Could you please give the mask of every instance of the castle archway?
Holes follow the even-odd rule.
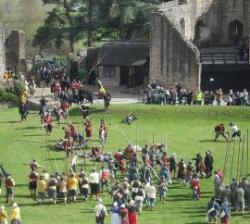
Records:
[[[181,18],[180,23],[181,31],[184,36],[186,35],[185,28],[185,22],[184,18]]]
[[[232,21],[229,25],[229,39],[231,42],[232,40],[234,44],[236,44],[242,39],[243,35],[243,25],[240,21],[236,20]]]

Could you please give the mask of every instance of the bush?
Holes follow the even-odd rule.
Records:
[[[10,92],[2,91],[0,91],[0,102],[13,102],[17,104],[18,102],[18,97],[14,94]]]
[[[23,81],[19,80],[15,80],[14,83],[14,94],[19,97],[20,97],[22,93],[26,90],[25,87],[25,83]]]

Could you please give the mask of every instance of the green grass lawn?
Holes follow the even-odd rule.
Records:
[[[223,168],[226,145],[223,139],[219,139],[215,144],[213,141],[214,135],[213,131],[216,124],[223,122],[227,125],[231,121],[236,122],[241,127],[243,134],[250,126],[250,108],[228,107],[165,107],[145,105],[112,105],[108,114],[104,114],[101,106],[93,106],[92,113],[90,117],[94,125],[94,140],[98,139],[98,130],[100,119],[104,118],[106,122],[110,124],[108,131],[108,142],[105,148],[105,152],[112,151],[116,151],[120,148],[125,148],[128,142],[135,144],[137,140],[140,145],[152,144],[154,135],[154,142],[168,142],[168,154],[176,152],[178,159],[182,158],[186,161],[194,157],[196,153],[201,152],[203,156],[207,150],[211,150],[214,156],[215,161],[214,168]],[[47,140],[49,145],[54,145],[57,140],[63,136],[62,125],[59,127],[55,127],[51,136],[47,138],[40,126],[39,118],[35,112],[31,114],[26,122],[19,122],[19,115],[16,108],[0,111],[0,162],[3,162],[6,169],[11,172],[17,183],[15,201],[21,206],[22,217],[25,224],[43,224],[48,223],[55,224],[78,223],[94,224],[93,207],[96,201],[80,202],[76,204],[61,205],[63,204],[52,205],[46,204],[39,206],[29,197],[28,184],[29,167],[22,164],[36,158],[41,165],[47,166],[49,171],[56,170],[65,170],[65,166],[64,153],[60,151],[50,150],[52,160],[48,161],[46,154],[45,145]],[[154,210],[150,211],[144,210],[143,214],[139,216],[139,224],[163,224],[167,223],[182,224],[193,224],[204,223],[206,205],[213,192],[213,178],[210,179],[202,180],[202,188],[203,196],[200,201],[194,201],[191,197],[191,190],[179,183],[175,183],[169,187],[167,203],[163,205],[157,202]],[[128,126],[120,123],[121,119],[131,110],[139,117],[138,126],[138,137],[136,140],[136,124]],[[81,123],[82,119],[77,109],[71,110],[71,116],[68,120],[76,124],[80,131],[84,131]],[[243,216],[234,216],[232,223],[246,224],[250,222],[250,215],[246,214]],[[110,197],[104,193],[103,198],[105,203],[110,209],[111,203]],[[90,169],[93,163],[88,161],[86,169]],[[0,204],[4,204],[4,194],[0,199]],[[6,205],[8,212],[10,209],[10,205]],[[92,145],[99,143],[95,140]],[[106,223],[109,223],[110,218],[109,216]]]

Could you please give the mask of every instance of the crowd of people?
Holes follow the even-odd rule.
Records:
[[[179,104],[180,105],[217,105],[219,106],[223,104],[228,105],[245,106],[250,105],[249,96],[249,92],[245,89],[242,91],[238,91],[234,92],[233,90],[229,90],[229,92],[225,93],[220,88],[215,91],[203,91],[197,90],[199,91],[194,92],[190,89],[182,88],[180,84],[176,84],[176,86],[171,86],[167,88],[164,87],[155,83],[150,83],[145,91],[145,99],[146,103],[150,104],[173,105]]]
[[[215,172],[214,183],[214,195],[209,202],[207,206],[207,222],[216,222],[217,219],[221,219],[221,223],[228,224],[230,220],[231,216],[231,211],[237,211],[243,213],[250,210],[250,182],[245,178],[240,179],[242,180],[237,180],[233,178],[230,185],[226,185],[224,182],[224,176],[223,171],[219,170]]]
[[[183,159],[178,160],[175,153],[168,157],[164,144],[155,144],[151,146],[146,145],[140,150],[136,147],[129,145],[124,150],[119,150],[113,154],[109,153],[105,154],[100,149],[99,154],[94,154],[90,159],[99,163],[102,167],[99,169],[93,168],[88,175],[82,168],[77,170],[77,161],[75,167],[71,166],[71,172],[57,172],[50,174],[43,169],[39,175],[39,168],[43,168],[36,160],[32,160],[29,164],[30,168],[29,181],[29,187],[32,198],[36,199],[38,204],[42,204],[46,200],[53,204],[60,203],[75,203],[80,200],[85,202],[90,197],[97,199],[97,204],[94,210],[96,217],[96,223],[101,224],[108,212],[102,210],[104,205],[100,197],[102,192],[108,192],[112,198],[112,209],[111,207],[112,224],[137,224],[137,213],[141,214],[145,207],[151,210],[154,208],[157,197],[159,194],[159,200],[163,203],[167,202],[168,185],[172,184],[172,179],[175,178],[185,185],[191,187],[190,197],[198,200],[201,196],[201,184],[199,178],[207,178],[211,177],[213,166],[213,157],[210,151],[207,151],[204,158],[199,153],[186,164]],[[10,175],[5,179],[6,193],[9,197],[8,202],[13,202],[15,184],[13,178],[10,182]],[[121,175],[121,179],[117,177],[119,171]],[[193,165],[192,159],[195,161]],[[90,153],[93,153],[91,148]]]
[[[213,156],[209,149],[203,157],[200,153],[186,162],[182,159],[178,159],[176,154],[168,155],[165,145],[161,143],[150,145],[144,145],[144,147],[130,145],[113,153],[104,153],[103,148],[106,144],[108,133],[108,125],[102,119],[99,126],[99,145],[90,147],[89,151],[82,153],[79,150],[90,145],[93,139],[93,124],[89,117],[83,116],[85,118],[82,124],[84,130],[83,134],[71,123],[63,127],[64,135],[57,145],[57,146],[65,151],[66,166],[70,165],[70,171],[49,173],[44,169],[40,174],[37,169],[42,167],[34,160],[30,162],[29,187],[32,198],[36,199],[38,204],[43,204],[47,199],[51,204],[61,203],[65,204],[80,201],[85,201],[93,197],[98,201],[94,209],[95,218],[97,224],[103,224],[108,212],[101,198],[102,192],[107,192],[112,198],[112,205],[111,210],[112,224],[137,224],[137,214],[141,214],[145,210],[154,210],[156,200],[166,204],[168,197],[169,186],[176,180],[185,186],[190,187],[190,199],[199,200],[202,196],[202,188],[200,179],[205,178],[210,178],[213,174],[213,165],[214,161]],[[234,179],[230,186],[225,186],[223,182],[223,171],[219,170],[215,172],[215,183],[214,196],[208,204],[207,213],[207,220],[212,221],[221,217],[221,223],[229,223],[231,208],[242,212],[246,209],[250,209],[249,197],[250,193],[250,186],[246,178],[239,183]],[[218,124],[215,128],[215,142],[220,135],[224,137],[226,141],[230,141],[238,136],[241,141],[241,133],[239,128],[236,124],[230,123],[231,133],[227,131],[224,124]],[[42,125],[49,136],[52,131],[52,124],[53,120],[52,115],[48,110],[44,97],[41,101],[40,113]],[[6,195],[6,201],[10,203],[14,202],[13,196],[14,196],[15,181],[11,176],[5,177]],[[92,169],[89,173],[78,166],[81,157],[84,161],[84,166],[87,158],[94,162],[96,168]],[[129,124],[133,122],[124,118],[122,123]],[[133,114],[128,114],[128,117],[132,115],[132,121],[138,118]],[[68,112],[63,109],[63,113],[67,117]]]
[[[41,124],[47,135],[52,135],[54,116],[59,126],[68,116],[71,103],[80,104],[80,110],[84,120],[81,127],[85,130],[83,134],[72,122],[63,127],[64,135],[56,146],[65,151],[66,171],[62,172],[53,170],[50,174],[40,165],[33,159],[29,164],[30,168],[29,179],[29,188],[32,198],[36,200],[39,205],[48,200],[51,204],[63,203],[65,204],[86,201],[90,198],[94,198],[96,202],[94,213],[96,224],[103,224],[109,212],[101,197],[104,192],[110,194],[112,201],[111,211],[111,224],[138,224],[137,215],[144,211],[153,210],[157,199],[164,204],[168,202],[168,192],[174,180],[190,188],[190,199],[199,200],[202,196],[202,178],[212,178],[214,161],[212,153],[209,149],[204,155],[198,153],[187,161],[177,157],[176,152],[169,156],[166,145],[159,143],[151,145],[135,146],[129,144],[123,149],[119,149],[112,153],[105,153],[103,149],[108,139],[108,126],[102,118],[98,130],[99,142],[98,146],[91,146],[88,151],[81,152],[81,148],[88,148],[93,142],[93,124],[89,117],[89,108],[85,105],[86,101],[92,103],[93,99],[91,91],[86,91],[80,82],[74,80],[67,84],[62,73],[58,70],[61,75],[53,74],[47,82],[51,87],[52,94],[61,101],[59,107],[54,106],[52,110],[48,109],[45,98],[41,98],[39,115],[41,119]],[[228,224],[231,216],[231,209],[243,212],[250,209],[250,184],[245,178],[240,181],[233,179],[229,186],[224,184],[224,175],[222,170],[216,170],[214,184],[214,194],[207,206],[207,221],[212,222],[219,218],[223,224]],[[147,103],[202,105],[213,105],[214,101],[220,106],[224,100],[228,105],[247,105],[249,100],[247,90],[234,94],[231,90],[225,99],[222,89],[218,89],[215,93],[198,91],[194,93],[190,90],[186,90],[179,85],[166,89],[153,83],[148,86],[147,93]],[[14,179],[2,169],[0,173],[0,182],[4,181],[6,189],[6,203],[13,203],[13,209],[16,215],[11,215],[12,224],[21,224],[20,209],[14,201],[15,183]],[[226,131],[224,124],[220,124],[215,127],[215,142],[221,135],[227,142],[238,136],[241,142],[241,133],[239,128],[236,124],[230,123],[231,133]],[[28,99],[23,99],[19,111],[21,115],[21,120],[26,120],[28,112],[25,104]],[[99,91],[104,97],[105,110],[108,108],[110,99],[103,86],[99,83]],[[82,158],[85,167],[87,158],[94,162],[94,167],[91,171],[78,167]],[[131,112],[121,122],[131,125],[138,118]],[[8,218],[4,207],[0,207],[0,223]]]

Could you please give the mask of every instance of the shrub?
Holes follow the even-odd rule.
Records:
[[[15,80],[14,85],[14,94],[19,97],[21,96],[21,95],[25,90],[25,83],[23,81],[19,80]]]
[[[18,102],[18,97],[14,94],[10,92],[2,91],[0,91],[0,102],[13,102],[17,104]]]

